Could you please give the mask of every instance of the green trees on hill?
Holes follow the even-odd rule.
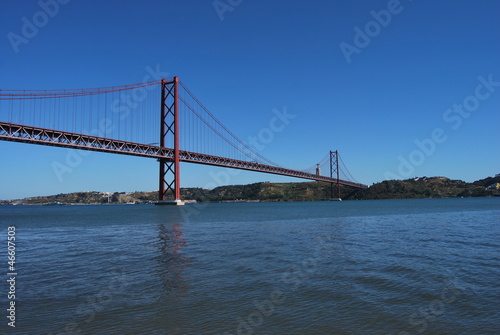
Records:
[[[422,198],[465,197],[474,197],[498,195],[498,189],[488,187],[500,182],[500,176],[496,175],[470,183],[459,180],[453,180],[443,177],[425,177],[403,180],[390,180],[374,184],[370,187],[362,190],[341,185],[341,199],[346,200],[387,199]],[[246,185],[237,185],[221,186],[210,190],[199,188],[181,188],[181,197],[185,200],[194,200],[198,202],[251,201],[321,201],[330,199],[331,184],[321,182],[285,183],[275,183],[266,182]],[[119,192],[112,193],[96,192],[79,192],[67,194],[60,194],[52,196],[35,197],[13,201],[4,201],[0,203],[7,204],[11,203],[42,204],[59,203],[68,204],[149,203],[157,200],[157,192],[135,192],[131,193]]]

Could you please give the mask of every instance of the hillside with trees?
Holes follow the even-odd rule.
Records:
[[[462,197],[475,197],[496,196],[500,195],[500,174],[470,183],[459,180],[452,180],[445,177],[422,177],[404,180],[390,180],[374,184],[365,189],[357,189],[341,185],[341,199],[346,200],[404,199],[427,198]],[[237,185],[221,186],[210,190],[199,188],[181,188],[181,196],[183,200],[195,202],[225,202],[248,201],[323,201],[331,199],[331,184],[322,182],[280,183],[263,182],[246,185]],[[157,191],[128,193],[122,192],[105,192],[87,191],[73,193],[48,196],[33,197],[15,200],[6,200],[0,201],[0,205],[24,204],[29,205],[39,205],[50,204],[54,205],[69,204],[115,204],[138,203],[152,203],[157,200]],[[334,186],[334,197],[336,197],[336,186]]]

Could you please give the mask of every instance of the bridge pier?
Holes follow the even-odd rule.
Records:
[[[185,202],[181,200],[160,200],[156,202],[155,201],[155,205],[171,205],[178,206],[185,205]]]
[[[163,158],[159,159],[160,166],[159,177],[159,192],[157,205],[184,205],[180,195],[180,157],[179,128],[179,105],[178,101],[179,83],[178,77],[174,77],[172,81],[168,82],[163,78],[161,85],[161,111],[160,134],[160,147],[165,149],[167,137],[173,138],[174,155],[173,159]],[[166,200],[166,194],[170,192],[172,193],[174,200]]]

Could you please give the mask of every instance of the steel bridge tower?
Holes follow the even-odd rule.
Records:
[[[340,186],[340,171],[338,163],[339,154],[338,156],[338,150],[335,151],[330,151],[330,178],[334,178],[335,175],[337,180],[336,186],[337,190],[337,196],[335,199],[334,194],[334,184],[332,181],[331,186],[331,195],[330,200],[333,201],[341,201]]]
[[[161,109],[160,132],[160,148],[165,149],[167,142],[173,143],[174,153],[173,159],[161,158],[159,160],[160,165],[159,178],[159,195],[157,205],[184,205],[180,195],[180,169],[179,112],[179,81],[178,77],[174,77],[171,81],[162,80],[161,85]],[[173,200],[166,200],[166,196],[170,192],[173,196]]]

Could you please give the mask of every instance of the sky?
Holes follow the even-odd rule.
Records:
[[[294,169],[303,169],[316,163],[331,150],[337,150],[357,181],[368,185],[388,179],[405,179],[420,176],[444,176],[469,182],[500,173],[499,145],[500,73],[500,2],[493,0],[466,1],[390,0],[317,0],[313,1],[225,0],[160,1],[25,0],[0,2],[0,89],[49,89],[111,86],[141,82],[152,69],[164,76],[178,76],[207,108],[234,133],[243,139],[257,135],[271,123],[274,110],[286,110],[295,116],[283,131],[278,132],[260,153],[283,166]],[[150,159],[0,141],[0,200],[81,191],[150,191],[158,189],[158,161]],[[252,172],[237,172],[208,166],[181,164],[181,187],[197,187],[265,181],[288,182],[302,180]],[[54,161],[68,165],[71,171],[59,177],[54,169]]]

